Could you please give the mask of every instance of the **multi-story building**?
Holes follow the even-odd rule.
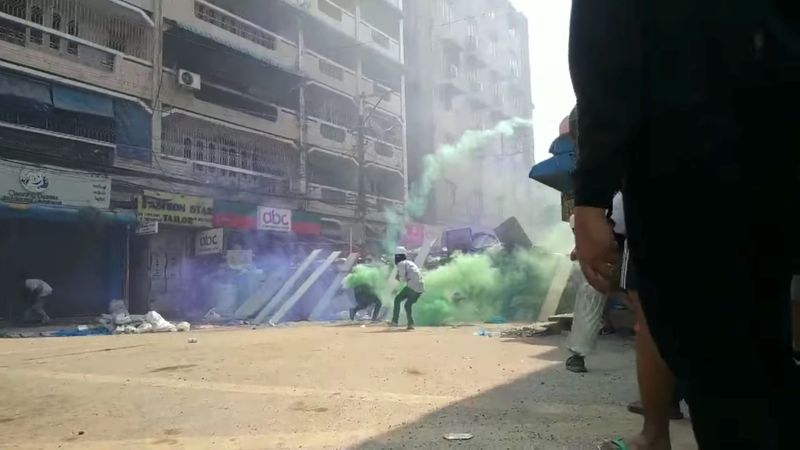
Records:
[[[33,174],[79,191],[69,200],[51,189],[22,184],[29,194],[0,199],[0,230],[18,237],[3,250],[12,253],[27,248],[30,256],[19,268],[56,281],[68,298],[61,303],[64,310],[99,309],[111,298],[131,297],[133,310],[157,305],[161,310],[180,310],[176,298],[192,298],[198,268],[209,259],[198,253],[194,238],[211,228],[225,228],[225,247],[271,249],[288,241],[344,241],[355,227],[356,241],[380,228],[384,208],[403,204],[406,193],[403,0],[0,0],[0,165],[7,184],[22,183],[14,173]],[[70,242],[100,242],[102,238],[114,243],[109,250],[106,240],[89,259],[75,252],[75,260],[46,257],[48,251],[63,255]],[[89,219],[111,224],[108,235],[79,234],[80,225]],[[137,238],[133,230],[137,222],[159,222],[157,234]],[[43,233],[67,242],[52,248],[37,239]],[[65,264],[84,269],[76,280],[70,280]],[[45,223],[38,231],[31,223]],[[53,225],[56,219],[72,224]],[[24,211],[15,205],[30,204]]]
[[[532,113],[531,86],[527,18],[513,8],[508,0],[406,0],[406,41],[408,125],[409,181],[412,188],[422,175],[424,156],[447,144],[455,144],[467,130],[484,130],[493,128],[499,122],[512,118],[530,119]],[[522,127],[511,137],[498,137],[469,157],[447,166],[436,185],[423,221],[451,226],[464,225],[488,227],[495,226],[511,215],[520,215],[520,206],[531,200],[532,184],[527,179],[527,171],[533,163],[532,127]],[[524,223],[527,217],[518,217]]]

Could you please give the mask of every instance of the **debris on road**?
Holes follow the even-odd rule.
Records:
[[[502,335],[501,332],[497,331],[489,331],[482,329],[480,329],[474,333],[472,334],[476,336],[495,337],[499,337]]]
[[[502,337],[533,337],[542,336],[560,333],[560,326],[559,322],[552,321],[554,322],[537,322],[530,325],[521,327],[504,330],[501,334]]]
[[[199,341],[195,338],[190,338],[188,341],[188,343],[193,344],[193,343],[197,343]]]
[[[470,440],[474,437],[472,434],[468,433],[448,433],[443,436],[444,440],[455,441]]]
[[[188,322],[181,322],[176,325],[166,320],[157,311],[151,311],[144,315],[135,315],[129,314],[123,300],[112,300],[109,305],[109,314],[102,314],[98,321],[100,324],[108,330],[108,334],[141,334],[155,332],[164,332],[187,331],[192,327]]]
[[[106,326],[91,327],[93,328],[87,327],[83,329],[79,326],[74,328],[68,328],[40,334],[43,337],[68,337],[87,336],[108,335],[112,333]]]

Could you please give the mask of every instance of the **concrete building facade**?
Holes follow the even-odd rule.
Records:
[[[384,208],[402,206],[407,193],[405,140],[404,11],[403,0],[0,0],[0,139],[0,158],[50,170],[70,170],[73,177],[101,176],[109,183],[109,199],[94,209],[98,219],[117,221],[119,250],[114,255],[114,286],[98,287],[97,298],[137,298],[142,310],[157,304],[162,310],[179,309],[175,299],[188,297],[196,233],[232,222],[232,228],[273,230],[277,228],[251,224],[265,208],[318,224],[315,234],[333,244],[345,242],[355,228],[355,242],[379,234]],[[33,217],[17,208],[17,200],[2,203],[2,226],[21,232]],[[144,238],[135,237],[136,223],[155,211],[164,213],[158,234]],[[26,202],[48,222],[53,222],[40,197]],[[109,266],[96,257],[92,267]],[[14,253],[19,245],[2,249]]]
[[[406,41],[408,125],[409,183],[412,188],[420,182],[424,168],[424,157],[444,145],[456,143],[467,130],[487,130],[504,120],[512,118],[530,119],[532,115],[531,83],[528,26],[526,17],[515,10],[508,0],[406,0]],[[519,207],[532,200],[533,188],[526,175],[533,163],[533,127],[523,127],[512,137],[499,137],[459,163],[448,165],[437,182],[423,222],[450,226],[467,225],[492,228],[511,215],[526,215]],[[525,224],[527,217],[517,217]]]

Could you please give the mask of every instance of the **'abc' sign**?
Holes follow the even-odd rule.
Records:
[[[292,211],[290,210],[266,207],[258,207],[258,229],[265,230],[291,231],[292,215]]]
[[[195,245],[195,251],[196,255],[201,255],[219,253],[223,250],[223,238],[224,230],[220,228],[215,229],[198,232],[196,236]]]

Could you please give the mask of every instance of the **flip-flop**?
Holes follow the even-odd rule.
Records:
[[[598,446],[598,450],[629,450],[630,448],[626,442],[621,438],[610,441],[607,441]]]

